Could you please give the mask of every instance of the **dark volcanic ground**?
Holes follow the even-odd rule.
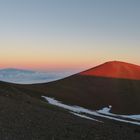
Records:
[[[94,76],[73,75],[67,78],[52,82],[48,83],[41,84],[27,85],[20,85],[16,87],[20,90],[24,90],[24,92],[28,93],[32,96],[42,97],[41,96],[41,94],[47,96],[54,97],[58,100],[62,101],[66,104],[76,105],[84,107],[89,109],[96,110],[112,105],[112,109],[111,111],[116,114],[140,114],[140,80],[119,79],[115,78],[94,77]]]
[[[0,82],[0,140],[140,140],[140,127],[138,126],[125,124],[123,123],[119,123],[115,121],[105,120],[101,120],[105,122],[103,123],[95,122],[77,117],[60,108],[55,107],[50,105],[44,101],[39,98],[39,93],[37,92],[31,94],[30,91],[23,89],[22,91],[22,86],[17,85]]]

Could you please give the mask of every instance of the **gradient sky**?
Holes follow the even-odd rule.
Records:
[[[44,70],[75,69],[82,69],[89,68],[106,61],[115,60],[126,61],[140,65],[140,0],[0,0],[0,68],[10,67],[34,69],[39,70]]]

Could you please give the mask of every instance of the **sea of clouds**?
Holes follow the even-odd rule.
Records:
[[[26,70],[12,69],[1,69],[0,72],[0,81],[10,82],[12,83],[27,84],[40,83],[49,82],[57,80],[64,78],[73,74],[73,72],[63,72],[65,71],[61,72],[42,72],[30,71]]]

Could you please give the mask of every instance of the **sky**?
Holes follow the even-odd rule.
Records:
[[[0,68],[5,68],[9,67],[39,70],[41,71],[54,70],[77,70],[89,68],[104,62],[113,60],[124,61],[140,65],[140,12],[140,0],[0,0]]]

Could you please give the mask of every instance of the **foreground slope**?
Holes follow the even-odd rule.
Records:
[[[97,139],[112,140],[139,140],[140,136],[140,131],[138,126],[129,125],[120,123],[115,123],[111,121],[105,121],[105,123],[101,123],[88,120],[77,117],[71,114],[65,110],[50,105],[46,102],[37,97],[37,93],[39,96],[39,93],[35,92],[31,94],[31,92],[27,88],[25,93],[25,88],[21,88],[22,86],[20,85],[16,85],[2,82],[0,82],[0,139],[3,140],[60,140],[92,140]]]
[[[69,104],[81,106],[90,109],[97,110],[110,105],[112,106],[112,108],[111,112],[118,114],[140,114],[140,66],[135,65],[122,62],[115,61],[109,62],[108,62],[94,68],[69,77],[64,79],[49,83],[46,84],[30,85],[25,88],[29,89],[33,92],[40,93],[35,95],[40,97],[40,94],[48,96],[53,97],[67,104]]]

